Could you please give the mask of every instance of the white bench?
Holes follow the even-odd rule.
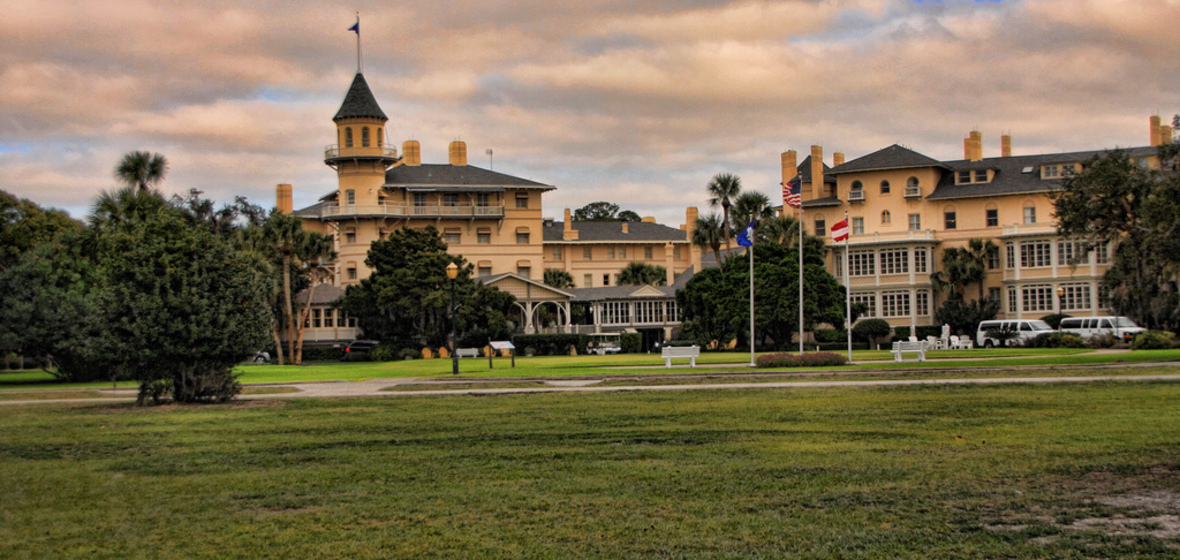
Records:
[[[700,347],[695,345],[688,347],[666,347],[662,348],[661,356],[666,361],[666,368],[670,368],[673,359],[681,359],[685,358],[690,359],[690,367],[695,367],[695,360],[700,354]]]
[[[922,362],[926,361],[925,354],[927,348],[925,342],[919,341],[894,341],[892,348],[892,352],[894,355],[895,362],[903,362],[902,357],[904,353],[916,353],[918,356],[918,361]]]
[[[480,356],[480,349],[476,348],[460,348],[456,350],[456,355],[461,358],[467,357],[476,358]]]

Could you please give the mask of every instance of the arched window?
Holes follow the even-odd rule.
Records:
[[[880,184],[880,194],[888,194],[890,191],[890,184],[888,180],[883,180]]]
[[[854,181],[851,186],[851,190],[855,191],[859,191],[863,189],[863,184],[859,181]]]
[[[920,183],[917,177],[910,177],[907,182],[905,193],[906,197],[916,196],[920,196],[921,192]]]
[[[378,148],[383,147],[383,133],[381,127],[377,127],[376,132],[376,144]]]
[[[370,131],[369,127],[362,127],[362,147],[370,147]]]
[[[881,212],[881,224],[885,225],[891,223],[891,216],[890,211],[886,210]]]
[[[351,127],[345,127],[345,147],[349,148],[353,147],[353,135]]]

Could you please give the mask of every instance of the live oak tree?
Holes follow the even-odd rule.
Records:
[[[593,202],[575,210],[572,216],[572,220],[581,222],[592,221],[640,221],[641,219],[638,214],[630,210],[621,210],[619,205],[604,201]]]
[[[68,230],[74,230],[82,227],[81,223],[71,218],[65,212],[51,209],[44,209],[28,199],[20,199],[0,189],[0,270],[13,265],[21,255],[39,244],[53,240],[57,235]]]

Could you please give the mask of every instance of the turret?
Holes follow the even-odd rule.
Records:
[[[357,73],[334,120],[337,130],[337,144],[327,147],[325,151],[325,163],[337,171],[339,182],[339,195],[338,202],[339,206],[376,206],[379,201],[380,190],[385,180],[385,171],[397,162],[396,148],[387,146],[385,140],[385,126],[388,119],[378,104],[362,74]]]

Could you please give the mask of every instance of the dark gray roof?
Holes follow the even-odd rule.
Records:
[[[312,294],[312,305],[327,305],[341,298],[345,293],[344,289],[334,285],[328,284],[321,284],[316,286]],[[308,290],[306,289],[296,295],[296,301],[301,304],[305,304],[308,296]]]
[[[962,160],[943,162],[950,172],[944,173],[934,192],[925,198],[931,200],[984,197],[1048,192],[1062,188],[1062,179],[1040,179],[1040,167],[1044,165],[1067,163],[1084,163],[1093,157],[1104,154],[1109,150],[1092,151],[986,158],[979,161]],[[991,182],[955,185],[955,177],[958,170],[990,169],[995,171]],[[1147,157],[1156,155],[1157,147],[1138,147],[1125,149],[1130,157]],[[1024,168],[1030,168],[1030,172],[1025,173]]]
[[[426,186],[441,187],[456,186],[502,186],[520,188],[540,188],[552,191],[553,186],[469,165],[430,164],[420,165],[398,165],[386,171],[386,187]]]
[[[895,144],[853,160],[848,161],[832,170],[834,174],[895,169],[930,167],[945,168],[944,163],[899,145]]]
[[[331,194],[320,199],[321,201],[313,205],[293,212],[293,215],[303,218],[321,218],[323,207],[327,204],[327,200],[334,199],[335,192],[331,193]]]
[[[626,222],[628,229],[627,233],[623,233],[623,222],[580,222],[576,221],[571,223],[573,229],[578,231],[579,235],[578,239],[572,242],[600,242],[604,241],[625,242],[662,241],[683,241],[687,239],[685,231],[660,224],[649,222]],[[543,230],[543,241],[548,242],[559,242],[563,240],[564,222],[552,222],[546,224]]]
[[[379,106],[362,73],[357,73],[351,85],[339,110],[333,119],[335,121],[348,118],[378,118],[384,120],[389,120]]]
[[[818,207],[837,206],[843,203],[840,199],[833,197],[828,197],[824,198],[803,201],[803,207],[808,208]]]
[[[810,155],[803,160],[798,165],[799,174],[803,183],[810,183],[812,179],[811,160],[811,156]],[[825,183],[836,183],[837,181],[834,175],[827,174],[832,168],[825,163],[823,165]]]

